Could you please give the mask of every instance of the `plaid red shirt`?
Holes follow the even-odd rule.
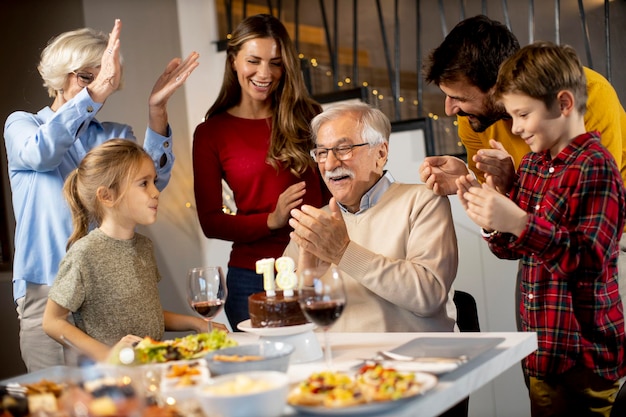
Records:
[[[623,308],[618,291],[617,270],[620,237],[623,229],[626,203],[624,186],[614,159],[600,143],[598,133],[585,133],[576,138],[552,160],[549,151],[528,154],[522,159],[518,172],[518,180],[509,198],[530,214],[526,227],[519,238],[509,234],[499,233],[488,239],[491,251],[500,258],[522,260],[521,295],[522,330],[538,333],[538,350],[525,359],[524,365],[529,375],[541,378],[562,373],[577,364],[587,367],[608,380],[616,380],[625,375],[624,348],[625,337]]]

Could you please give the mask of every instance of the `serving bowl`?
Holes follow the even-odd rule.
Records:
[[[196,397],[206,415],[226,417],[277,417],[283,413],[287,401],[289,379],[286,373],[274,371],[254,371],[223,375],[213,378],[207,383],[196,388]]]
[[[263,340],[255,344],[237,346],[214,351],[205,356],[206,363],[212,377],[231,373],[257,371],[271,371],[286,372],[288,368],[290,357],[294,350],[293,346],[283,342]]]

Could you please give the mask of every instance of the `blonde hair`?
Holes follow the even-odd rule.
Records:
[[[102,58],[108,44],[109,34],[89,28],[83,28],[63,33],[50,40],[48,44],[41,54],[41,59],[37,68],[43,80],[43,86],[47,88],[50,97],[56,97],[57,91],[62,89],[69,73],[88,67],[100,67]],[[122,82],[117,89],[121,89]],[[120,63],[122,59],[120,54]]]
[[[586,110],[587,94],[587,87],[586,78],[582,64],[574,48],[567,45],[557,45],[550,42],[539,41],[524,47],[504,62],[499,70],[494,97],[499,100],[505,94],[520,93],[542,101],[549,109],[554,104],[560,91],[567,90],[573,94],[578,112],[583,116]]]
[[[98,197],[98,190],[103,187],[110,191],[115,199],[114,204],[118,204],[128,189],[132,179],[141,167],[141,162],[145,159],[152,160],[143,148],[134,141],[123,139],[111,139],[89,151],[81,162],[78,168],[69,174],[65,181],[63,191],[65,197],[69,204],[72,216],[73,230],[67,244],[67,249],[78,240],[87,234],[91,224],[101,225],[103,217],[103,209]]]

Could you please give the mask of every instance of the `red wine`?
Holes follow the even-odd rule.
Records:
[[[319,326],[324,327],[330,327],[341,315],[345,305],[345,302],[336,300],[333,301],[307,302],[301,306],[305,315],[313,322]]]
[[[223,305],[223,300],[211,300],[213,301],[194,302],[192,308],[199,314],[204,317],[211,318],[215,316],[219,312]]]

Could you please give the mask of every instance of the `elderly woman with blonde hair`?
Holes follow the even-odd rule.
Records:
[[[116,20],[112,32],[108,34],[87,28],[65,32],[52,39],[42,53],[38,69],[50,96],[54,99],[52,104],[35,113],[16,111],[7,118],[4,134],[16,224],[13,270],[13,291],[20,323],[20,346],[23,359],[29,372],[64,363],[63,347],[45,334],[41,325],[50,287],[55,279],[72,227],[71,212],[63,198],[62,188],[67,175],[75,169],[88,151],[113,137],[136,141],[132,128],[125,124],[98,121],[95,117],[109,96],[122,86],[122,60],[120,52],[121,20]],[[156,82],[149,98],[149,120],[143,147],[154,162],[157,173],[159,189],[163,189],[169,180],[174,159],[166,106],[169,99],[197,66],[198,53],[193,52],[184,60],[173,58]]]

